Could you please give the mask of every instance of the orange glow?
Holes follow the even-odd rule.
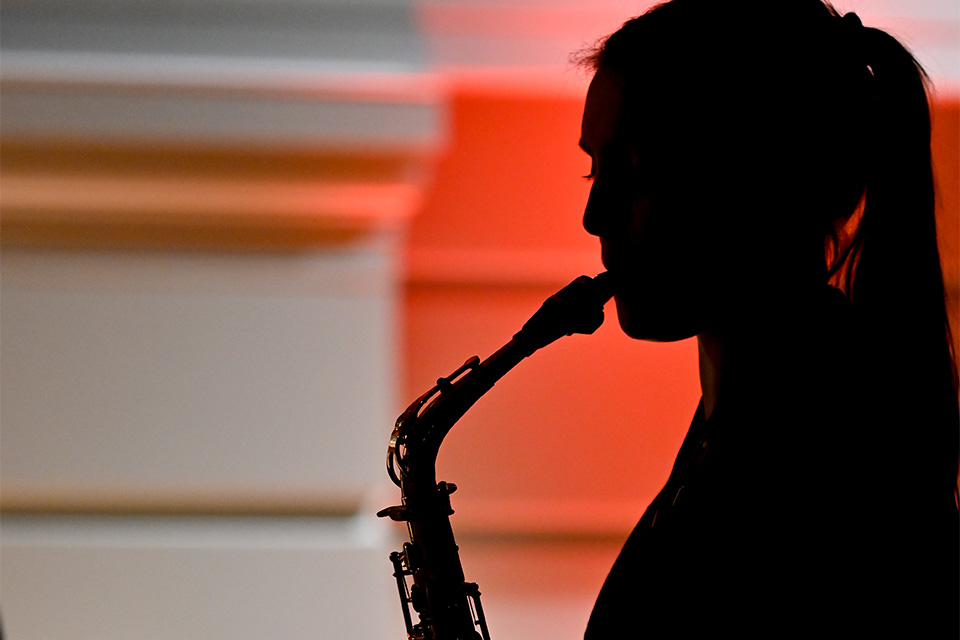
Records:
[[[594,250],[597,245],[580,227],[580,217],[590,186],[579,178],[589,171],[589,161],[578,146],[582,98],[551,98],[461,93],[452,99],[450,145],[439,165],[423,211],[413,221],[410,238],[411,251],[440,247],[472,250],[483,249],[518,249],[527,252],[541,250]]]

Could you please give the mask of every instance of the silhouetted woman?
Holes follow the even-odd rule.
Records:
[[[925,76],[915,60],[894,38],[816,0],[740,1],[674,0],[628,22],[582,59],[595,70],[584,112],[581,145],[592,158],[592,187],[583,226],[601,241],[604,265],[614,275],[619,323],[629,336],[655,341],[698,337],[703,398],[665,487],[648,508],[608,576],[590,619],[586,639],[646,637],[709,637],[724,631],[743,636],[958,637],[958,414],[956,372],[937,246]]]

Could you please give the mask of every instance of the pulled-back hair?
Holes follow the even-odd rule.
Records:
[[[583,66],[611,71],[621,84],[633,135],[649,160],[648,170],[676,191],[736,194],[736,211],[715,214],[741,217],[762,228],[768,242],[822,242],[826,248],[822,276],[847,294],[856,320],[859,370],[868,372],[875,397],[888,404],[893,430],[874,435],[901,439],[909,473],[924,475],[923,486],[956,489],[960,431],[957,398],[957,364],[950,333],[936,231],[927,77],[911,53],[887,32],[863,26],[856,14],[843,15],[821,0],[740,1],[674,0],[655,7],[574,58]],[[826,363],[823,374],[843,378],[847,364],[840,353],[837,363]]]

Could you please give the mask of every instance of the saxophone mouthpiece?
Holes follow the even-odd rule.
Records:
[[[613,297],[614,293],[614,287],[613,276],[609,271],[605,271],[592,278],[593,286],[600,304],[603,305]]]
[[[536,349],[540,348],[562,336],[576,333],[592,334],[604,321],[603,305],[614,295],[613,278],[609,272],[604,272],[594,277],[581,276],[549,298],[515,336],[526,341]]]

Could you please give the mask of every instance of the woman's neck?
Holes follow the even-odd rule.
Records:
[[[762,385],[765,375],[783,376],[793,361],[777,348],[786,340],[794,348],[799,348],[811,331],[822,306],[825,287],[821,285],[818,289],[793,289],[790,299],[773,296],[747,313],[741,313],[735,321],[724,323],[725,329],[706,330],[697,336],[699,353],[699,371],[705,418],[709,418],[722,395],[741,389],[749,388],[758,382]]]

